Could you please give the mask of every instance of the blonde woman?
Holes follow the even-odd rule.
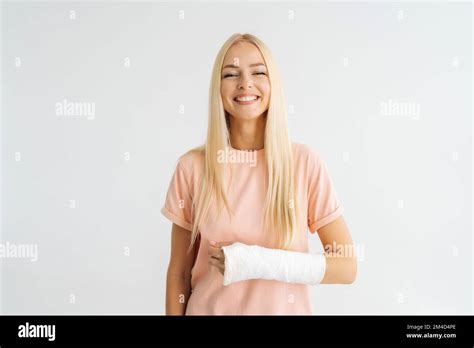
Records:
[[[337,252],[335,246],[352,246],[353,242],[342,215],[343,209],[339,202],[325,163],[316,151],[305,145],[292,142],[289,137],[285,102],[278,69],[269,49],[261,40],[250,34],[234,34],[224,43],[215,60],[210,87],[208,130],[205,144],[189,151],[180,157],[168,189],[165,203],[161,211],[172,223],[171,254],[167,273],[166,315],[273,315],[312,314],[309,292],[309,286],[319,284],[350,284],[356,279],[357,265],[354,255]],[[324,246],[324,253],[315,254],[308,253],[308,228],[311,233],[317,232]]]

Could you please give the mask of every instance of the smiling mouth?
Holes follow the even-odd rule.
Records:
[[[237,97],[233,99],[234,102],[240,105],[247,105],[252,104],[256,102],[262,98],[259,96],[253,96],[257,98],[250,99],[252,98],[249,98],[237,99]]]

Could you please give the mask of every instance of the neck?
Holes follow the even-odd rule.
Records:
[[[258,150],[264,148],[264,137],[266,121],[266,115],[263,115],[254,119],[247,120],[237,119],[231,115],[229,116],[230,122],[230,139],[232,147],[239,150]]]

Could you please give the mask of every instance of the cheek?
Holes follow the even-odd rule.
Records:
[[[270,84],[268,83],[266,83],[264,87],[265,91],[265,94],[268,96],[270,96],[271,88],[270,89]]]
[[[265,83],[267,84],[263,84],[260,89],[264,96],[264,100],[263,101],[265,106],[268,106],[270,97],[271,90],[270,85],[269,83]]]
[[[258,85],[258,88],[261,92],[266,98],[269,98],[270,94],[270,85],[268,81],[263,82],[262,80],[262,83]]]
[[[227,96],[231,95],[236,88],[236,84],[235,80],[229,79],[224,79],[222,80],[221,81],[220,88],[222,93],[226,94]]]
[[[224,103],[229,103],[230,98],[231,100],[232,93],[232,89],[226,84],[221,86],[220,92],[221,90],[221,96]]]
[[[269,108],[269,103],[270,97],[269,95],[263,100],[262,107],[265,111],[266,110]]]

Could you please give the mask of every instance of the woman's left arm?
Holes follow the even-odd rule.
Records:
[[[209,264],[218,268],[224,276],[224,286],[232,282],[249,279],[271,279],[306,283],[311,284],[323,283],[328,284],[349,284],[355,281],[357,270],[357,261],[352,240],[346,224],[342,216],[319,229],[318,233],[325,250],[325,254],[312,254],[276,249],[269,249],[257,246],[251,246],[240,243],[224,242],[217,243],[213,240],[209,246]],[[226,256],[222,246],[231,246],[226,251],[231,258],[228,263],[231,268],[226,270]]]
[[[323,278],[321,284],[350,284],[355,281],[357,274],[357,257],[352,239],[350,233],[343,216],[324,226],[317,231],[325,251],[326,259],[326,270]]]

